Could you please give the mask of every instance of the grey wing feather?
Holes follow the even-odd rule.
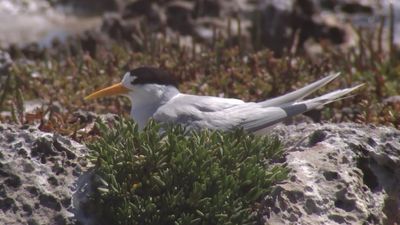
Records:
[[[284,95],[279,97],[274,98],[264,101],[258,103],[264,107],[277,106],[294,102],[300,100],[314,92],[327,84],[340,75],[340,73],[335,73],[337,74],[332,74],[324,78],[310,84],[302,88]]]
[[[341,99],[344,96],[350,93],[364,85],[365,84],[361,84],[354,87],[334,91],[321,96],[315,98],[294,103],[290,105],[287,104],[279,107],[270,107],[265,109],[274,108],[278,108],[282,111],[276,110],[272,111],[271,113],[263,117],[255,118],[253,120],[243,124],[243,127],[247,130],[251,132],[256,132],[262,130],[282,121],[286,118],[301,114],[308,111],[322,106]]]
[[[208,96],[198,96],[192,95],[182,94],[172,99],[168,103],[161,107],[153,114],[153,118],[157,121],[177,123],[184,124],[200,128],[205,127],[219,129],[218,124],[218,118],[222,118],[218,115],[223,111],[239,105],[246,104],[242,100],[236,99],[223,98]]]

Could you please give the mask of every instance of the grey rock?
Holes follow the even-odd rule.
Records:
[[[400,102],[400,96],[398,95],[394,96],[390,96],[384,99],[383,102],[386,105],[392,105],[399,104]]]
[[[59,1],[58,6],[66,6],[71,8],[83,14],[88,13],[98,13],[108,11],[117,11],[121,9],[122,8],[123,0],[88,0],[83,1],[79,0],[62,0],[64,1]]]
[[[287,148],[286,163],[291,170],[288,181],[278,185],[273,194],[265,202],[266,207],[265,218],[267,224],[394,224],[400,222],[400,131],[393,128],[349,123],[337,124],[309,124],[304,123],[297,125],[280,125],[275,128],[273,133],[283,139]]]
[[[320,1],[304,0],[275,1],[261,1],[258,10],[258,15],[253,25],[256,32],[255,40],[260,42],[260,44],[273,50],[279,54],[285,49],[292,48],[292,50],[303,49],[308,40],[326,40],[336,45],[341,45],[353,40],[355,38],[349,36],[354,33],[348,32],[350,28],[345,22],[339,19],[341,15],[332,16],[329,10],[322,8]]]
[[[14,225],[27,224],[75,224],[80,220],[73,215],[77,213],[73,205],[72,197],[77,187],[77,183],[78,178],[86,169],[87,163],[82,163],[83,157],[87,151],[86,147],[66,138],[56,134],[45,133],[34,127],[0,124],[0,224]]]
[[[4,75],[8,74],[9,69],[13,62],[8,52],[0,50],[0,78],[1,80],[1,76]]]
[[[288,180],[276,186],[272,194],[264,199],[264,219],[266,224],[389,224],[400,223],[400,131],[389,127],[380,127],[350,123],[334,124],[302,123],[295,125],[278,125],[271,132],[283,141],[287,152],[283,162],[291,169]],[[82,145],[59,135],[42,132],[31,126],[21,126],[0,124],[0,224],[93,224],[93,216],[87,201],[92,189],[93,172],[85,156],[87,149]],[[77,113],[82,121],[93,122],[97,115],[81,111]],[[109,114],[98,117],[105,121],[115,120],[115,115]]]
[[[372,14],[374,10],[375,7],[376,9],[376,1],[370,0],[327,0],[323,1],[313,0],[313,2],[321,8],[327,9],[331,10],[344,12],[350,14],[355,14],[359,13]]]
[[[181,34],[185,35],[189,34],[187,35],[193,34],[193,23],[192,14],[194,5],[190,2],[180,1],[171,1],[167,6],[166,10],[167,22],[168,26],[172,28],[174,30],[178,30]]]
[[[179,0],[160,2],[138,0],[126,4],[123,9],[121,25],[128,20],[130,25],[134,21],[138,21],[142,25],[144,20],[147,25],[146,29],[151,32],[163,32],[171,30],[172,36],[176,33],[183,35],[193,36],[196,40],[211,44],[214,38],[213,34],[216,30],[219,36],[224,37],[227,45],[241,43],[246,48],[251,47],[249,43],[253,42],[253,47],[267,47],[278,53],[282,53],[285,48],[302,49],[308,40],[328,40],[334,44],[346,44],[354,41],[353,33],[350,26],[343,20],[338,19],[348,14],[345,10],[350,11],[354,14],[362,13],[367,9],[371,11],[376,5],[370,4],[366,5],[355,2],[341,1],[290,0],[286,1],[268,0],[257,1],[221,0],[216,1],[206,0],[187,1]],[[126,38],[133,34],[133,29],[128,26],[121,26],[122,33],[127,33]],[[110,23],[106,17],[103,27]],[[334,17],[337,13],[341,14]]]

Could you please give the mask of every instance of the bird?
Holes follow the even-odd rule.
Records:
[[[318,109],[329,103],[345,98],[346,96],[362,86],[363,84],[357,85],[353,87],[336,90],[314,98],[304,100],[304,98],[327,84],[339,76],[341,73],[331,74],[304,87],[281,96],[266,100],[257,102],[246,102],[240,99],[209,96],[204,96],[181,93],[177,87],[177,83],[170,73],[155,67],[142,66],[129,71],[125,73],[121,82],[92,93],[84,98],[85,100],[114,95],[122,95],[128,97],[131,103],[131,116],[141,130],[145,127],[149,120],[153,119],[157,122],[172,124],[180,124],[193,129],[204,129],[228,131],[236,128],[240,128],[253,133],[262,133],[267,131],[276,124],[290,117],[301,114],[313,109]]]

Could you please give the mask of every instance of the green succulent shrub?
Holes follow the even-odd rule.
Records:
[[[261,222],[261,206],[260,202],[271,190],[274,183],[284,180],[287,176],[288,169],[279,165],[272,165],[271,161],[282,157],[283,150],[277,138],[263,137],[253,135],[240,130],[225,132],[205,130],[201,131],[191,131],[179,125],[162,127],[153,121],[141,132],[133,121],[126,119],[120,119],[111,128],[103,123],[97,123],[102,137],[87,145],[93,151],[92,158],[96,165],[95,170],[97,185],[92,197],[99,224],[119,224],[123,225],[134,224],[144,225],[149,224],[179,224],[183,225],[192,224],[257,224]]]

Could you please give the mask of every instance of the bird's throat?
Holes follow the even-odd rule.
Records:
[[[151,119],[158,109],[169,101],[174,97],[180,93],[175,87],[171,86],[163,86],[155,85],[157,86],[151,85],[153,86],[147,86],[140,90],[136,89],[134,95],[129,96],[131,101],[132,106],[131,111],[131,117],[137,122],[140,129],[142,129],[146,126],[147,122]]]

